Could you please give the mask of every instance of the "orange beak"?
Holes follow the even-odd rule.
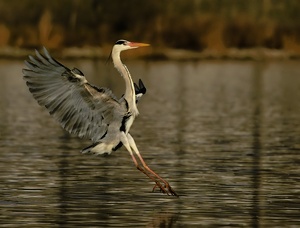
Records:
[[[130,47],[143,47],[150,46],[150,44],[143,43],[131,42],[128,44]]]

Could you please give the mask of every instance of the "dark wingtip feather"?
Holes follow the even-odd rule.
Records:
[[[146,88],[143,83],[141,79],[139,79],[139,84],[138,86],[135,82],[134,84],[135,92],[137,94],[141,93],[144,94],[146,93]]]
[[[146,93],[146,86],[145,88],[144,84],[140,78],[139,80],[139,91],[144,94]]]
[[[138,93],[139,89],[138,85],[135,83],[134,82],[135,93]]]

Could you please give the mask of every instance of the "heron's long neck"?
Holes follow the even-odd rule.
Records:
[[[120,73],[123,78],[124,78],[125,82],[126,90],[125,89],[124,99],[126,99],[128,106],[129,111],[133,113],[134,115],[138,115],[138,110],[136,104],[136,99],[134,86],[130,73],[128,69],[122,62],[120,58],[120,53],[114,53],[112,54],[113,58],[113,62],[115,67]]]

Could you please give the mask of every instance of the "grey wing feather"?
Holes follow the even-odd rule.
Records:
[[[122,116],[124,111],[117,100],[109,89],[103,88],[98,88],[88,83],[86,79],[80,70],[76,69],[71,70],[66,67],[51,57],[47,50],[44,48],[45,56],[36,51],[36,58],[29,56],[29,60],[24,62],[29,69],[23,69],[24,78],[30,91],[41,106],[45,106],[53,117],[58,120],[63,128],[69,132],[81,137],[88,138],[95,142],[99,141],[106,133],[109,125],[115,120],[116,116]]]

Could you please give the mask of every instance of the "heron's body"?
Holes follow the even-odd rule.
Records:
[[[108,88],[99,88],[88,83],[82,72],[75,68],[71,70],[52,58],[46,49],[44,48],[45,57],[36,51],[36,58],[29,56],[29,60],[25,62],[28,68],[23,70],[25,80],[30,91],[41,106],[45,106],[49,112],[61,125],[66,130],[71,133],[83,138],[87,138],[93,141],[91,145],[82,150],[83,153],[90,153],[100,154],[107,153],[109,154],[124,145],[129,152],[137,168],[151,178],[162,191],[168,194],[176,195],[169,184],[148,167],[141,156],[129,131],[136,117],[139,113],[137,107],[137,103],[141,96],[147,91],[140,79],[139,85],[133,83],[131,76],[127,68],[122,62],[120,58],[120,52],[125,50],[145,46],[149,46],[147,44],[135,43],[124,40],[117,41],[112,50],[112,57],[115,68],[119,71],[125,82],[126,89],[123,97],[118,100]],[[137,155],[143,167],[139,165],[133,153]]]

